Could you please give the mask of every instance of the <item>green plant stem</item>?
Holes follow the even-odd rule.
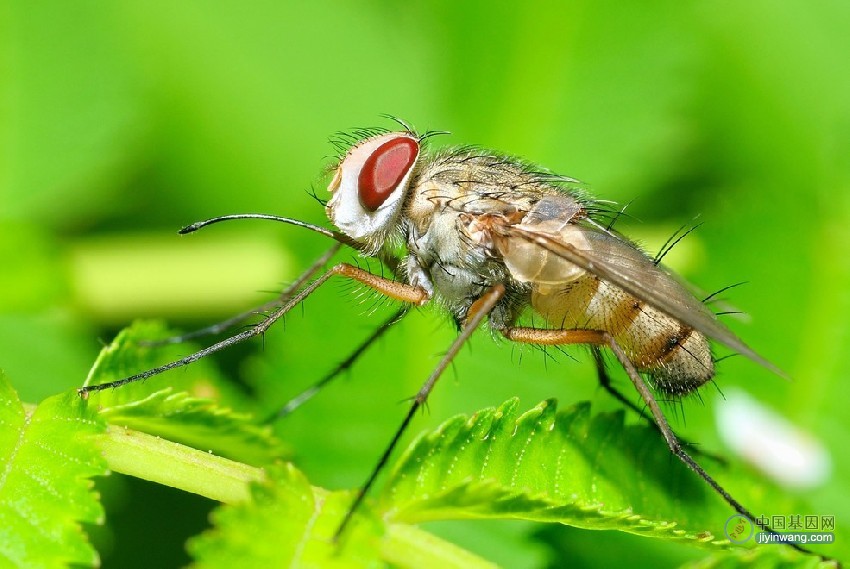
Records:
[[[496,565],[470,552],[419,528],[411,525],[394,523],[388,525],[386,535],[381,546],[382,558],[401,567],[412,569],[422,568],[439,567],[448,569],[453,568],[494,568]]]
[[[97,443],[111,470],[180,489],[226,503],[237,503],[246,501],[250,498],[249,483],[264,479],[263,470],[134,430],[110,425],[105,433],[98,437]]]
[[[97,436],[97,444],[111,470],[180,489],[230,504],[244,502],[250,499],[249,483],[264,479],[264,470],[230,460],[202,451],[124,427],[110,425],[104,434]],[[381,554],[385,559],[410,568],[439,566],[449,568],[455,567],[488,568],[495,567],[490,562],[418,528],[405,524],[390,524],[381,546]],[[327,494],[327,489],[313,488],[317,495]]]

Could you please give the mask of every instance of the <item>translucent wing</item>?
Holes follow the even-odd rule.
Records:
[[[556,285],[574,280],[582,271],[586,271],[622,289],[636,298],[782,376],[782,371],[759,355],[716,318],[711,311],[681,284],[678,278],[659,267],[633,244],[616,235],[592,226],[570,222],[570,217],[562,215],[572,208],[572,200],[566,200],[561,204],[560,196],[551,196],[544,199],[527,214],[520,224],[502,223],[491,220],[488,224],[493,241],[511,272],[518,280],[543,285]]]

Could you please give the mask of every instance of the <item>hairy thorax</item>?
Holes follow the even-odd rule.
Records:
[[[409,253],[406,266],[409,281],[434,293],[437,300],[449,310],[457,322],[462,322],[473,302],[495,283],[505,284],[508,293],[491,315],[491,325],[497,329],[512,325],[518,317],[519,306],[526,301],[531,288],[514,280],[507,267],[489,248],[470,239],[465,229],[464,217],[488,214],[511,215],[528,211],[536,201],[533,193],[506,190],[505,179],[514,180],[517,188],[529,179],[521,170],[497,157],[472,153],[452,153],[434,161],[417,173],[412,185],[418,189],[408,197],[405,212],[407,220],[406,230]],[[544,188],[545,193],[553,192],[552,188]]]

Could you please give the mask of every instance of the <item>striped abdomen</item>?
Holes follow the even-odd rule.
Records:
[[[704,335],[593,275],[586,273],[573,281],[555,286],[539,285],[533,287],[532,307],[546,319],[551,327],[561,329],[584,329],[604,331],[612,335],[638,370],[651,375],[658,390],[673,394],[684,394],[692,391],[714,376],[714,364],[708,341]]]
[[[549,196],[539,201],[517,224],[512,217],[497,214],[469,216],[464,225],[470,240],[499,255],[514,280],[531,285],[531,303],[534,310],[546,319],[550,328],[565,330],[590,330],[607,332],[612,336],[638,370],[651,376],[658,390],[672,394],[688,394],[714,376],[714,363],[707,337],[699,330],[716,328],[716,318],[672,275],[661,268],[633,244],[611,232],[582,223],[581,210],[575,207],[577,202],[568,196]]]

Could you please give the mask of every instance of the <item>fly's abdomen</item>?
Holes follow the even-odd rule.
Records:
[[[532,296],[532,306],[553,327],[560,329],[583,329],[605,331],[612,335],[638,370],[651,376],[660,391],[671,394],[687,394],[714,376],[714,364],[708,341],[704,335],[618,288],[592,275],[586,275],[559,287],[545,286],[534,286]]]

